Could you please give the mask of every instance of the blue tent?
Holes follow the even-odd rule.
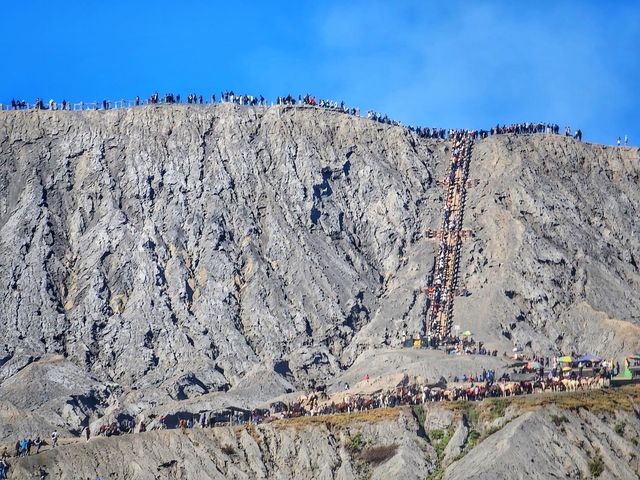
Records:
[[[575,360],[577,362],[582,362],[599,363],[603,361],[604,360],[600,357],[591,354],[587,354]]]

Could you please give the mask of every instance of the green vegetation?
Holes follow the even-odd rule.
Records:
[[[593,413],[623,411],[634,413],[633,403],[640,403],[640,384],[625,386],[621,388],[596,390],[580,392],[566,392],[561,395],[552,392],[503,398],[488,399],[483,402],[469,402],[465,401],[445,402],[439,402],[438,407],[465,414],[470,423],[474,423],[474,417],[480,416],[482,420],[501,417],[508,407],[512,406],[522,412],[533,410],[549,405],[553,405],[561,409],[576,410],[583,408]],[[329,428],[342,428],[358,422],[373,423],[396,419],[404,407],[397,408],[376,409],[363,412],[317,416],[306,416],[276,421],[271,424],[277,428],[303,428],[309,426],[325,425]],[[424,413],[422,406],[417,406],[412,412],[418,421],[423,425]]]
[[[446,431],[438,429],[435,429],[428,432],[428,439],[429,441],[436,451],[439,463],[444,456],[444,451],[450,440],[454,432],[453,426],[450,426]]]
[[[395,420],[398,418],[403,407],[395,408],[382,408],[358,412],[329,415],[305,416],[288,419],[276,420],[270,424],[279,429],[288,428],[303,428],[313,426],[325,425],[329,428],[334,428],[338,429],[349,426],[355,423],[375,423],[384,421]]]
[[[522,411],[528,411],[549,405],[553,405],[559,408],[573,411],[583,408],[593,413],[623,411],[634,413],[633,403],[640,404],[640,384],[636,384],[613,389],[606,389],[575,392],[566,392],[560,395],[551,392],[503,398],[490,399],[479,403],[476,407],[484,419],[491,416],[491,409],[496,408],[496,417],[499,407],[495,407],[497,402],[517,408]],[[469,402],[463,401],[441,402],[441,407],[454,411],[461,412]]]
[[[392,457],[397,449],[396,445],[377,447],[371,447],[367,448],[367,443],[364,439],[362,434],[359,432],[348,437],[345,442],[345,447],[354,462],[354,467],[358,478],[365,479],[370,478],[372,471],[372,465],[376,465],[385,461]]]
[[[624,436],[625,428],[625,424],[622,422],[617,422],[614,428],[614,432],[620,436]]]
[[[437,459],[436,463],[437,467],[427,478],[427,480],[439,480],[444,473],[444,469],[442,465],[442,461],[444,457],[444,452],[455,430],[453,426],[448,426],[450,427],[446,430],[435,429],[428,432],[427,438],[436,451]]]
[[[634,413],[634,404],[640,403],[640,385],[630,385],[619,388],[577,392],[567,392],[560,394],[549,392],[531,395],[488,399],[482,402],[457,401],[453,402],[439,402],[438,408],[446,409],[456,413],[463,418],[468,429],[468,436],[462,452],[455,460],[462,458],[473,448],[503,427],[505,422],[501,421],[499,426],[488,426],[487,424],[505,416],[506,410],[511,407],[517,415],[529,411],[533,411],[546,406],[554,406],[561,410],[577,411],[582,408],[593,413],[625,411]],[[442,463],[444,452],[454,432],[454,427],[450,426],[447,430],[434,429],[428,432],[423,431],[426,413],[422,404],[411,407],[405,407],[369,410],[364,412],[321,416],[309,416],[276,421],[271,424],[279,429],[321,426],[333,431],[346,429],[357,423],[369,424],[388,421],[395,421],[401,414],[413,416],[418,424],[420,436],[433,447],[437,455],[436,469],[428,476],[426,480],[440,480],[444,474]],[[353,454],[357,470],[364,474],[370,470],[370,466],[378,462],[382,463],[395,454],[394,446],[372,447],[368,448],[361,435],[357,434],[348,438],[345,448]],[[589,465],[589,470],[595,478],[605,470],[602,459],[599,455]],[[560,413],[551,416],[551,421],[562,430],[569,420],[566,415]],[[618,434],[623,436],[625,429],[624,423],[617,423],[613,430]],[[636,446],[640,443],[635,437],[629,440]]]
[[[480,413],[478,409],[478,405],[476,402],[462,401],[460,406],[460,410],[464,417],[469,427],[477,425],[480,417]]]
[[[463,402],[462,409],[463,418],[468,428],[468,435],[466,444],[461,456],[463,456],[470,450],[476,446],[482,439],[479,429],[480,412],[477,407],[477,405],[471,402]]]
[[[440,480],[444,474],[445,471],[441,464],[437,468],[426,477],[426,480]]]
[[[477,430],[473,429],[475,430],[470,430],[468,437],[468,441],[471,446],[471,448],[477,444],[479,439],[482,438],[480,433]]]
[[[422,405],[413,405],[412,408],[412,413],[418,424],[418,435],[422,437],[426,437],[426,432],[424,431],[424,427],[426,418],[426,414]]]
[[[235,450],[233,446],[229,445],[224,445],[221,447],[221,451],[226,455],[233,455],[235,454]]]
[[[566,416],[562,415],[551,415],[551,419],[554,424],[558,427],[560,427],[563,423],[567,423],[569,421]]]
[[[604,469],[604,463],[601,457],[597,456],[591,461],[588,464],[589,471],[594,478],[598,477],[603,473]]]
[[[361,452],[365,445],[365,440],[364,442],[361,432],[354,435],[349,437],[348,438],[345,447],[350,454],[353,455],[357,454]]]
[[[504,416],[507,408],[509,405],[509,401],[505,398],[496,398],[488,401],[489,407],[488,411],[486,415],[486,420],[491,421]]]

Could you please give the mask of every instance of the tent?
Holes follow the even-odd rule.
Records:
[[[603,361],[603,359],[602,358],[595,355],[589,354],[587,354],[575,360],[578,362],[582,362],[599,363]]]

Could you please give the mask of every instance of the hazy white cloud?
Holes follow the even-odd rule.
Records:
[[[326,72],[338,72],[343,81],[343,90],[371,106],[414,123],[430,125],[478,126],[501,122],[534,120],[555,121],[583,127],[591,138],[609,141],[621,128],[616,119],[627,118],[630,105],[638,106],[637,85],[639,66],[640,27],[639,6],[633,7],[630,2],[616,10],[600,2],[541,2],[539,9],[520,2],[452,2],[445,6],[413,2],[371,2],[347,5],[337,4],[322,14],[318,40],[329,53],[325,58]]]

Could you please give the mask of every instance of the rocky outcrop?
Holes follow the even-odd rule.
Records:
[[[637,478],[640,473],[637,442],[632,441],[640,426],[638,419],[621,411],[613,415],[603,415],[599,417],[585,410],[573,414],[554,408],[524,413],[493,434],[445,471],[444,480],[464,479],[508,479],[591,478],[595,477],[625,479]]]
[[[187,430],[184,434],[179,431],[162,431],[108,438],[100,438],[61,446],[12,463],[10,478],[25,478],[38,466],[44,465],[50,476],[58,479],[95,478],[96,474],[111,479],[241,479],[272,478],[293,479],[302,478],[325,479],[388,478],[389,472],[400,472],[409,479],[423,479],[433,465],[423,451],[425,441],[415,435],[417,425],[411,416],[398,411],[388,419],[373,423],[356,422],[341,428],[329,422],[289,427],[285,424],[272,426],[225,427]]]
[[[22,437],[26,432],[34,438],[38,435],[46,439],[54,429],[79,434],[83,427],[89,425],[90,419],[103,414],[120,393],[116,385],[104,385],[73,364],[64,360],[60,355],[33,363],[23,369],[0,385],[0,439]]]

